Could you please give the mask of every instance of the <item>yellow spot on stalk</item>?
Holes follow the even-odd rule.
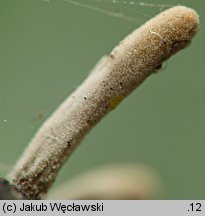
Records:
[[[111,109],[117,108],[115,107],[122,101],[123,97],[124,96],[117,96],[115,97],[111,100],[109,104]]]

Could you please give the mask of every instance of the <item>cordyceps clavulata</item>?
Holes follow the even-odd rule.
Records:
[[[199,26],[199,19],[197,13],[192,9],[182,6],[177,6],[162,12],[131,33],[117,46],[113,50],[110,54],[102,58],[87,78],[60,106],[53,114],[42,126],[36,134],[13,169],[8,176],[10,184],[4,180],[1,184],[1,189],[4,193],[16,197],[13,193],[26,195],[27,199],[43,199],[54,182],[61,168],[81,141],[92,128],[107,114],[112,110],[127,96],[136,88],[166,60],[180,50],[188,46],[191,42],[194,35],[198,32]]]

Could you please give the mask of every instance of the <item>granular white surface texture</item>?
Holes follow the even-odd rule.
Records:
[[[102,57],[102,59],[82,84],[57,110],[43,125],[34,137],[10,175],[11,183],[30,199],[42,199],[52,184],[60,168],[81,140],[96,123],[110,111],[116,107],[122,99],[128,95],[138,86],[168,58],[179,50],[185,47],[190,43],[193,36],[197,33],[199,24],[198,16],[195,11],[183,6],[176,6],[161,13],[130,34],[113,50],[109,56]]]

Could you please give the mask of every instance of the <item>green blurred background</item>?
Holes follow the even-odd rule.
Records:
[[[114,13],[123,13],[125,17],[132,16],[135,22],[130,22],[98,11],[68,3],[62,0],[52,0],[48,1],[38,0],[0,0],[0,131],[0,162],[4,164],[14,164],[36,131],[44,121],[66,97],[70,93],[77,87],[86,76],[100,57],[110,52],[113,47],[125,36],[141,24],[160,11],[160,7],[142,7],[137,0],[135,5],[110,3],[106,1],[83,0],[79,1],[88,6],[96,7]],[[177,54],[168,61],[165,69],[150,77],[113,112],[100,122],[83,141],[63,168],[54,186],[66,181],[75,175],[94,167],[115,162],[133,162],[142,163],[154,169],[162,179],[164,190],[161,199],[205,199],[205,167],[205,99],[204,95],[205,89],[205,75],[203,65],[205,51],[204,40],[205,2],[189,0],[159,1],[145,1],[147,3],[176,5],[178,3],[192,7],[199,13],[201,22],[201,30],[189,48]],[[1,175],[7,171],[2,168]]]

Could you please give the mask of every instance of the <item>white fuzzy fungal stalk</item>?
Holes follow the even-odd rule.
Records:
[[[13,185],[30,199],[40,199],[45,195],[55,179],[59,169],[82,139],[95,124],[110,111],[116,107],[120,101],[128,95],[138,86],[168,58],[179,50],[185,47],[190,43],[193,36],[197,33],[199,24],[198,16],[194,10],[181,6],[177,6],[161,13],[149,21],[129,35],[112,51],[110,55],[103,58],[96,66],[93,71],[77,90],[71,95],[43,125],[34,137],[10,175],[11,183]]]

